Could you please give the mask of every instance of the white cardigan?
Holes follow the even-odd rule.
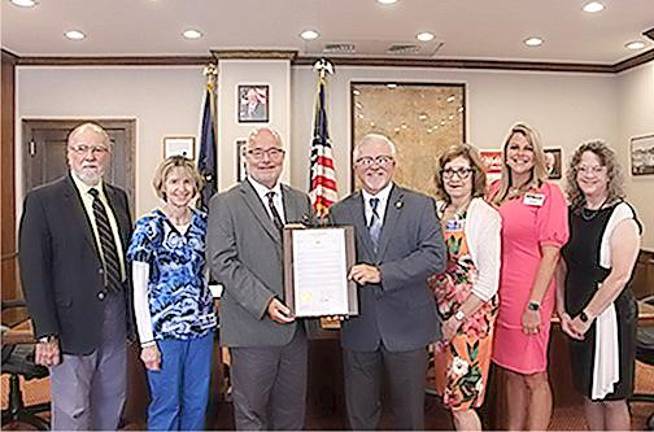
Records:
[[[488,301],[497,293],[499,285],[501,261],[501,218],[500,213],[481,198],[473,198],[469,205],[466,215],[465,227],[464,231],[472,260],[478,271],[477,279],[473,281],[472,293],[484,301]],[[440,201],[438,205],[439,210],[445,202]]]

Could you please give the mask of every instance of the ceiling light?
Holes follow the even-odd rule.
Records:
[[[429,32],[421,32],[416,35],[416,37],[417,39],[422,42],[428,42],[434,39],[434,34],[433,34]]]
[[[644,41],[640,40],[635,40],[625,44],[625,47],[631,50],[638,50],[643,49],[646,45]]]
[[[308,41],[317,39],[320,36],[318,32],[314,30],[310,29],[302,32],[300,35],[301,38]]]
[[[603,4],[596,1],[593,1],[588,3],[583,6],[583,11],[590,13],[596,13],[601,11],[605,9],[605,7]]]
[[[377,0],[377,2],[383,5],[389,5],[393,4],[397,2],[397,0]]]
[[[81,40],[85,38],[86,36],[84,33],[78,30],[71,30],[66,32],[65,33],[65,37],[71,40]]]
[[[37,5],[37,1],[35,0],[11,0],[11,4],[12,3],[17,6],[26,8],[33,7]]]
[[[184,38],[193,40],[201,38],[204,35],[199,30],[193,29],[186,29],[182,34]]]
[[[397,88],[398,85],[395,83],[388,83],[386,88],[393,89]]]
[[[538,37],[529,37],[523,41],[527,46],[532,47],[537,47],[543,44],[543,39]]]

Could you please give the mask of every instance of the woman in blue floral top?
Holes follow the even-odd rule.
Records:
[[[167,158],[158,168],[153,183],[158,196],[163,200],[164,206],[144,216],[137,221],[127,254],[132,266],[134,290],[134,307],[142,351],[141,358],[147,369],[151,400],[148,410],[148,429],[153,430],[198,430],[204,428],[209,389],[213,339],[216,322],[212,297],[207,285],[205,269],[205,241],[207,226],[207,215],[188,206],[201,188],[202,179],[191,161],[181,156]]]

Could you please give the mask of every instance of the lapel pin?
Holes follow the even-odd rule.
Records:
[[[395,203],[395,207],[398,209],[401,209],[403,207],[403,203],[402,201],[398,201]]]

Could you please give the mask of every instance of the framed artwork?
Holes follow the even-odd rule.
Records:
[[[247,178],[247,168],[245,156],[246,147],[247,139],[236,139],[237,159],[237,171],[236,169],[237,177],[237,182],[241,182]]]
[[[397,146],[397,167],[394,178],[398,184],[432,195],[437,191],[433,180],[437,159],[446,148],[454,144],[465,142],[465,84],[444,83],[370,82],[350,82],[351,104],[351,149],[364,136],[369,133],[380,133],[390,138]],[[359,186],[358,182],[353,174],[351,186],[353,190]]]
[[[545,158],[545,164],[547,173],[549,179],[562,179],[562,148],[544,148]]]
[[[164,137],[163,142],[164,151],[163,155],[165,159],[172,156],[183,156],[189,159],[195,159],[195,137]]]
[[[488,182],[491,182],[500,178],[501,177],[502,161],[502,150],[480,150],[480,156],[484,164],[486,169],[486,173]]]
[[[631,172],[632,176],[650,175],[654,175],[654,134],[653,134],[631,138],[630,158]]]
[[[269,85],[238,85],[237,95],[238,103],[238,123],[265,123],[269,121]]]

